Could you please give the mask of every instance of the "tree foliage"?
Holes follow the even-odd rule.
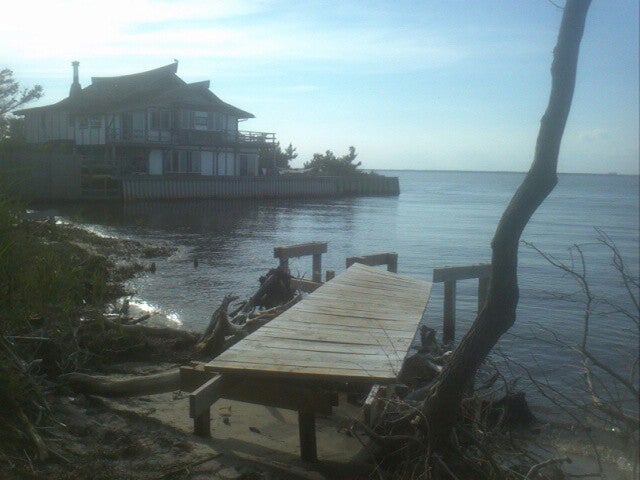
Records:
[[[295,147],[290,143],[283,151],[278,141],[273,147],[264,147],[259,150],[259,167],[270,169],[274,167],[274,161],[277,169],[290,169],[290,161],[298,157]]]
[[[325,154],[315,153],[311,161],[304,163],[304,169],[315,168],[319,172],[326,175],[337,176],[344,176],[353,175],[359,173],[358,169],[362,162],[355,163],[357,154],[354,146],[350,146],[348,153],[340,157],[336,157],[332,150],[327,150]]]
[[[43,94],[43,89],[39,84],[31,88],[21,88],[20,83],[13,78],[13,71],[6,67],[0,71],[0,139],[4,139],[11,136],[14,133],[19,122],[11,113],[20,107],[28,103],[41,98]]]

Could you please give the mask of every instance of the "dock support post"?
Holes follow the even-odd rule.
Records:
[[[201,437],[210,437],[210,409],[208,408],[198,416],[194,419],[194,435]]]
[[[388,271],[393,273],[397,273],[398,267],[398,254],[396,253],[388,253],[387,256],[387,269]]]
[[[444,299],[443,332],[443,344],[448,345],[452,345],[455,338],[455,314],[456,292],[456,280],[448,280],[444,282]]]
[[[322,273],[321,262],[322,254],[313,254],[312,259],[312,280],[317,283],[322,283]]]
[[[334,278],[335,276],[335,271],[333,270],[326,270],[325,281],[328,281]]]
[[[280,258],[279,261],[279,266],[281,270],[288,273],[289,271],[289,265],[288,258]]]
[[[312,463],[317,461],[316,429],[315,428],[315,414],[312,408],[303,405],[298,411],[299,434],[301,457],[303,461]]]
[[[480,277],[478,283],[478,289],[477,293],[478,299],[477,298],[478,304],[478,314],[482,310],[488,294],[489,285],[490,277]]]

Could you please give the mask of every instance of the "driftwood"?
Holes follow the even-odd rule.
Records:
[[[223,351],[226,336],[238,334],[242,329],[242,327],[231,324],[227,314],[228,305],[238,297],[227,295],[212,316],[211,320],[205,331],[196,346],[196,350],[202,355],[206,355],[212,357],[216,356]]]
[[[180,330],[168,327],[153,327],[137,324],[131,325],[118,323],[105,318],[95,322],[90,323],[101,323],[105,329],[118,330],[124,334],[133,335],[153,336],[161,338],[178,339],[188,343],[192,343],[194,344],[198,341],[199,335],[185,330]]]
[[[180,387],[180,374],[179,369],[173,369],[162,373],[118,380],[103,376],[96,376],[79,373],[72,373],[61,376],[76,392],[107,397],[123,397],[148,395],[178,390]]]
[[[238,298],[237,296],[226,295],[223,299],[220,306],[216,309],[212,315],[209,323],[207,327],[203,333],[199,341],[201,342],[212,334],[222,316],[227,317],[227,311],[230,304]]]
[[[212,359],[289,308],[301,299],[300,295],[293,297],[290,293],[288,284],[289,276],[278,269],[273,269],[265,276],[259,289],[243,307],[241,311],[231,321],[227,312],[230,304],[238,298],[230,295],[225,296],[220,305],[214,312],[209,323],[202,334],[165,327],[160,328],[128,323],[119,323],[109,319],[104,319],[100,321],[105,329],[118,331],[125,335],[142,335],[146,337],[154,337],[180,340],[188,345],[193,344],[196,355]],[[156,394],[180,389],[180,376],[178,368],[162,373],[125,379],[114,379],[104,376],[97,376],[80,373],[72,373],[61,376],[69,386],[77,392],[108,397],[123,397]],[[251,312],[258,305],[269,304],[280,298],[288,298],[285,303],[262,311]],[[128,322],[123,316],[121,310],[120,321]],[[275,298],[268,299],[268,295],[275,295]],[[144,321],[144,317],[135,322]],[[100,322],[91,322],[89,326]]]
[[[279,267],[269,271],[266,276],[260,278],[261,286],[251,298],[247,302],[242,309],[242,313],[248,313],[253,309],[260,306],[270,308],[286,302],[292,298],[294,294],[290,284],[291,275],[283,269]]]

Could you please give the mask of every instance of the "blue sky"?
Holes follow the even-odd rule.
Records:
[[[460,1],[377,1],[199,0],[171,1],[149,0],[97,2],[85,1],[12,2],[7,17],[24,21],[4,22],[0,34],[3,50],[1,66],[9,66],[25,86],[40,82],[47,94],[37,105],[56,102],[67,95],[71,79],[70,61],[79,59],[81,85],[89,85],[90,77],[135,73],[180,60],[178,74],[187,81],[211,80],[211,90],[224,100],[257,115],[240,126],[244,130],[275,132],[283,145],[293,142],[299,151],[298,167],[315,153],[330,149],[339,154],[354,144],[365,168],[525,171],[530,166],[540,119],[546,106],[550,85],[549,69],[562,12],[548,0]],[[638,79],[638,4],[637,0],[594,1],[590,9],[581,52],[575,96],[562,147],[559,168],[561,172],[638,173],[639,84]]]

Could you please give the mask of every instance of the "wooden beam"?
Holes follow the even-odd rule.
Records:
[[[317,283],[322,283],[322,268],[321,264],[322,254],[317,253],[313,254],[312,261],[312,280]]]
[[[456,292],[456,280],[446,280],[444,286],[444,304],[443,327],[443,342],[445,345],[449,345],[453,344],[455,337],[455,314]]]
[[[325,275],[325,281],[327,282],[334,278],[335,278],[335,271],[333,270],[326,270]]]
[[[293,382],[248,375],[224,375],[219,394],[221,398],[249,403],[293,410],[299,410],[305,406],[322,415],[330,415],[332,411],[332,405],[336,404],[337,393],[317,388],[309,388]]]
[[[451,280],[461,280],[477,278],[491,277],[491,264],[479,264],[477,265],[454,267],[449,267],[433,268],[433,282],[436,283],[445,282]]]
[[[374,384],[370,390],[363,406],[364,414],[364,420],[366,425],[373,427],[376,422],[379,415],[379,409],[380,395],[384,393],[384,387],[379,384]]]
[[[387,270],[390,272],[397,273],[398,269],[398,254],[396,253],[388,253],[387,264]]]
[[[212,378],[212,373],[204,370],[204,364],[197,363],[196,365],[186,366],[180,367],[180,390],[187,392],[192,392]]]
[[[210,407],[220,396],[221,386],[223,382],[223,378],[222,375],[215,375],[189,395],[189,413],[191,418],[197,418],[206,410],[208,411]]]
[[[378,253],[380,254],[375,254],[353,257],[348,257],[346,260],[346,268],[348,268],[355,263],[363,264],[369,266],[373,266],[386,265],[388,271],[397,273],[398,253]]]
[[[298,410],[299,436],[301,457],[303,461],[313,463],[317,462],[317,448],[316,439],[315,418],[315,414],[312,408],[304,407]]]
[[[206,409],[202,414],[194,419],[194,435],[201,437],[210,437],[210,409]]]
[[[322,254],[327,252],[327,242],[309,242],[311,243],[300,244],[289,246],[274,247],[274,258],[278,258],[282,261],[291,258],[295,258],[303,256]]]

